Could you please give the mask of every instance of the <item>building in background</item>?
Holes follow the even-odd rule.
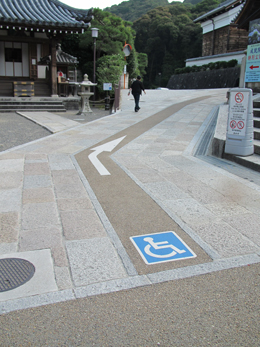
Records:
[[[64,74],[71,79],[72,71],[68,68],[76,62],[74,57],[69,57],[66,53],[61,51],[58,45],[66,34],[77,33],[82,33],[90,27],[90,23],[93,17],[92,10],[79,10],[66,5],[57,0],[38,0],[37,2],[33,0],[7,0],[1,1],[0,14],[0,96],[14,96],[17,89],[17,85],[21,84],[26,89],[27,83],[33,90],[30,95],[41,96],[57,96],[58,92],[57,73],[58,69],[64,70]],[[44,63],[43,58],[49,57]],[[75,78],[74,71],[73,78]]]
[[[243,26],[239,26],[236,20],[238,17],[246,7],[248,0],[227,0],[211,11],[195,19],[194,22],[201,24],[203,32],[202,57],[192,58],[186,60],[186,66],[190,66],[195,65],[199,66],[217,61],[228,61],[233,59],[237,59],[239,64],[240,64],[244,55],[244,51],[247,47],[248,41],[248,28]]]

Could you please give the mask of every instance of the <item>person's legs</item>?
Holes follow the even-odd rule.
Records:
[[[134,95],[135,105],[135,110],[136,112],[141,108],[139,106],[140,94],[134,94],[133,97]]]

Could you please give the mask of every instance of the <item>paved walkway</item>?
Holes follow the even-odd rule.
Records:
[[[87,124],[72,124],[70,119],[67,124],[63,117],[57,117],[52,127],[61,130],[55,134],[0,153],[0,258],[20,258],[30,261],[36,268],[34,276],[25,284],[15,289],[0,293],[0,309],[1,313],[89,296],[102,293],[106,293],[210,273],[225,269],[230,269],[260,262],[259,208],[260,204],[260,186],[228,172],[220,167],[193,157],[193,151],[206,129],[214,107],[225,102],[226,90],[166,91],[149,91],[141,99],[141,110],[137,113],[133,112],[134,101],[123,92],[122,111]],[[112,157],[120,169],[158,205],[208,257],[198,263],[190,264],[185,260],[167,263],[178,264],[163,270],[154,270],[156,265],[147,265],[150,269],[148,274],[138,270],[134,263],[143,261],[134,247],[126,252],[124,243],[118,235],[112,220],[105,215],[103,201],[99,201],[93,188],[84,175],[81,165],[83,160],[93,167],[87,155],[80,163],[75,159],[87,148],[96,148],[100,142],[105,143],[112,137],[136,124],[146,120],[165,109],[181,102],[188,102],[185,106],[148,130],[145,126],[138,136],[113,153]],[[42,114],[41,125],[50,118]],[[191,103],[187,101],[200,97],[205,97]],[[110,209],[110,213],[121,213]],[[98,180],[100,175],[95,168]],[[140,223],[146,220],[145,215]]]

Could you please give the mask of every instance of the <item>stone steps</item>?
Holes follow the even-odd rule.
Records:
[[[254,106],[254,117],[259,118],[260,118],[260,108],[255,108]]]
[[[260,140],[254,140],[254,153],[260,155]]]
[[[260,129],[254,128],[254,140],[260,140]]]
[[[258,172],[260,172],[260,155],[256,154],[251,155],[246,157],[231,155],[233,154],[225,154],[224,158],[237,163],[243,166]]]
[[[211,153],[215,156],[229,160],[237,163],[242,166],[249,168],[256,171],[260,172],[260,99],[258,96],[258,99],[253,101],[253,110],[254,138],[253,142],[254,146],[254,154],[249,156],[237,156],[232,154],[228,154],[224,152],[224,148],[226,139],[226,125],[228,114],[228,106],[226,105],[220,106],[220,109],[219,109],[217,126],[215,130],[215,135],[212,144],[212,151]]]
[[[258,100],[253,102],[253,115],[254,137],[254,154],[249,156],[241,157],[243,156],[237,156],[229,154],[224,154],[225,159],[231,160],[241,165],[256,171],[260,172],[260,100],[259,102]]]
[[[62,100],[50,98],[32,98],[28,97],[30,98],[0,98],[0,112],[4,112],[29,111],[40,111],[61,112],[66,112],[66,109],[64,105]]]
[[[260,129],[260,118],[254,117],[253,116],[253,120],[254,128],[256,128]]]

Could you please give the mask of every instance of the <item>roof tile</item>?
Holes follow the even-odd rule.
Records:
[[[64,4],[57,0],[1,0],[0,15],[0,24],[13,22],[15,23],[35,25],[43,25],[51,27],[66,26],[68,29],[78,27],[76,28],[82,27],[80,28],[88,27],[92,17],[92,9],[86,10],[77,9]]]

